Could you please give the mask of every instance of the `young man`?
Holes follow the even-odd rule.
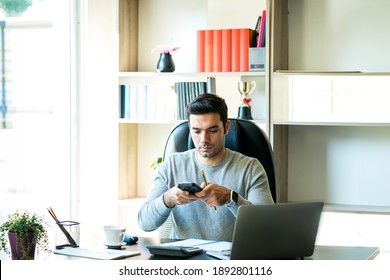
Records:
[[[171,214],[173,227],[170,238],[180,239],[194,238],[231,241],[237,212],[238,206],[248,204],[272,204],[273,200],[271,195],[265,170],[257,159],[248,157],[237,152],[225,148],[225,139],[230,127],[227,108],[225,100],[214,94],[202,94],[193,100],[187,107],[188,124],[195,149],[173,154],[164,161],[157,171],[153,186],[144,204],[138,214],[138,221],[141,228],[146,231],[153,231],[162,225]],[[178,184],[185,182],[193,182],[201,186],[203,190],[193,195],[179,189]],[[208,181],[207,186],[202,175],[203,169]]]

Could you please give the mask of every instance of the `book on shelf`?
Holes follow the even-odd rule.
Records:
[[[130,107],[129,109],[130,101],[130,90],[129,85],[120,85],[120,104],[121,102],[120,111],[120,117],[123,118],[130,118]]]
[[[177,106],[176,111],[176,119],[181,120],[187,119],[186,118],[186,108],[187,104],[193,100],[196,97],[203,93],[207,92],[207,83],[205,82],[176,82],[174,86],[174,90],[176,94],[176,102]]]
[[[254,29],[256,33],[255,36],[256,36],[255,41],[256,39],[256,48],[257,46],[258,41],[259,43],[260,28],[261,20],[261,16],[260,14],[257,18],[255,29]]]
[[[150,120],[155,120],[156,118],[156,112],[157,108],[156,105],[156,89],[155,85],[147,85],[147,113],[146,111],[147,119]]]
[[[232,50],[231,46],[232,34],[232,30],[230,29],[223,29],[222,32],[222,71],[225,72],[231,72],[232,68],[231,62]]]
[[[213,66],[214,62],[213,53],[214,49],[213,44],[214,35],[213,37],[214,30],[206,30],[205,33],[205,72],[213,72],[214,70]]]
[[[165,101],[166,103],[164,92],[164,87],[163,89],[162,85],[159,84],[157,85],[156,86],[156,120],[164,120],[165,116],[164,107],[165,109]]]
[[[263,47],[265,47],[265,34],[266,16],[266,10],[263,10],[262,13],[261,17],[259,33],[258,37],[257,46],[258,48]]]
[[[232,55],[231,59],[232,63],[232,72],[239,72],[240,70],[240,29],[232,29],[232,39],[231,43]]]
[[[236,34],[233,38],[232,34],[232,72],[244,72],[249,71],[249,48],[256,46],[256,35],[255,31],[249,28],[241,28],[239,29],[235,29]]]
[[[239,62],[240,67],[239,71],[244,72],[249,71],[249,49],[250,47],[255,45],[256,34],[254,30],[247,28],[249,29],[240,29],[240,39],[239,44],[240,54],[239,58],[240,60],[240,64]]]
[[[258,36],[260,32],[261,19],[262,17],[263,16],[259,15],[256,22],[255,29],[254,29],[257,34],[255,35]],[[257,39],[256,42],[258,41]]]
[[[147,93],[148,95],[147,89],[147,85],[145,84],[139,84],[138,87],[138,93],[137,91],[138,98],[137,96],[138,102],[138,113],[137,118],[140,120],[146,120],[147,118]]]
[[[213,71],[216,72],[222,72],[222,30],[220,29],[213,31]]]
[[[200,72],[205,72],[205,30],[197,30],[197,71]]]
[[[137,119],[138,117],[138,85],[136,84],[131,84],[129,85],[130,89],[130,106],[129,104],[130,110],[130,119]]]
[[[263,48],[265,47],[266,33],[266,22],[264,22],[264,26],[263,35],[261,43],[261,47]]]

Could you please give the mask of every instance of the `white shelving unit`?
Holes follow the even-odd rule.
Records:
[[[369,0],[341,1],[330,0],[312,1],[308,0],[298,1],[273,0],[271,4],[273,10],[271,28],[272,45],[271,70],[271,130],[279,175],[279,183],[282,201],[321,200],[329,204],[331,211],[362,212],[390,212],[390,181],[387,177],[390,154],[390,134],[388,128],[390,121],[390,112],[387,108],[390,100],[390,83],[389,67],[382,62],[387,61],[388,54],[384,46],[390,46],[390,37],[383,36],[390,21],[383,11],[390,7],[387,1],[377,1],[374,6]],[[365,14],[364,28],[360,28],[363,23],[357,15],[357,11]]]
[[[119,84],[127,84],[131,83],[140,84],[173,86],[175,82],[186,81],[206,81],[211,78],[217,94],[221,96],[226,100],[229,110],[229,117],[236,118],[241,101],[237,86],[238,81],[256,81],[256,88],[251,94],[252,115],[255,121],[267,134],[269,130],[269,72],[196,72],[196,30],[205,29],[240,28],[254,28],[258,17],[267,6],[268,1],[248,0],[243,3],[250,8],[237,10],[242,5],[233,0],[210,0],[190,1],[168,0],[163,3],[159,0],[121,0],[119,4],[120,24],[120,55],[120,71],[118,75]],[[155,120],[141,120],[119,119],[119,199],[126,199],[146,195],[152,181],[153,173],[149,166],[157,154],[162,154],[166,138],[173,127],[181,121],[170,118],[164,119],[159,118]],[[181,47],[172,54],[177,70],[173,73],[158,73],[154,71],[158,56],[150,52],[156,45],[163,45],[169,47]],[[134,21],[138,17],[138,21],[131,26],[127,26],[129,18]],[[235,14],[233,21],[225,16],[228,14]],[[135,55],[135,49],[139,50]]]

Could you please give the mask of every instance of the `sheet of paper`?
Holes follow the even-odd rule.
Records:
[[[184,240],[172,242],[162,244],[164,245],[171,246],[190,246],[197,247],[201,248],[206,251],[222,251],[231,250],[232,244],[231,242],[223,241],[219,241],[200,239],[186,239]]]
[[[226,251],[230,251],[232,247],[232,243],[231,242],[223,241],[216,241],[218,242],[209,243],[199,246],[201,248],[206,251],[221,251],[219,252]]]

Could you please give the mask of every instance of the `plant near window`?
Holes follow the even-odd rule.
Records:
[[[12,259],[17,259],[30,260],[34,259],[35,251],[37,247],[37,251],[41,250],[48,253],[51,252],[49,245],[48,234],[46,228],[48,225],[41,216],[24,211],[22,214],[17,211],[8,216],[8,220],[0,226],[0,251],[3,251],[8,254],[11,254]],[[7,241],[6,234],[12,251],[7,247]]]
[[[22,13],[27,10],[27,8],[31,6],[32,4],[32,0],[0,0],[0,7],[3,11],[4,9],[5,14],[9,16],[14,16]]]

